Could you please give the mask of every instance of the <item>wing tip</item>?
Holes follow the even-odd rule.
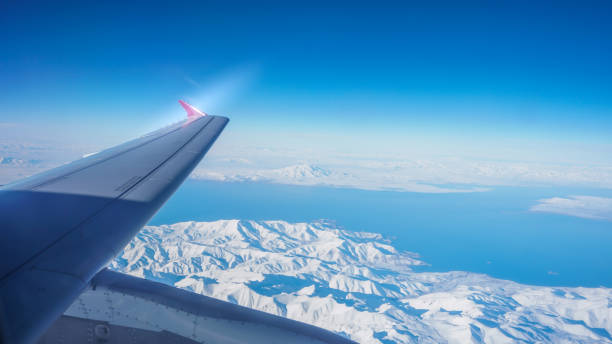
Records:
[[[200,117],[207,116],[207,114],[203,112],[191,105],[187,103],[182,100],[178,100],[178,101],[183,108],[184,108],[187,113],[187,117],[190,118]]]

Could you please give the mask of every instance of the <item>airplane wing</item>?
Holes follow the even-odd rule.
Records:
[[[60,338],[67,343],[91,343],[104,342],[109,344],[116,343],[199,343],[215,344],[238,343],[263,344],[319,344],[328,343],[349,344],[354,342],[323,329],[313,326],[215,299],[155,282],[104,269],[94,277],[91,284],[41,338],[38,344],[57,343]]]
[[[207,152],[228,122],[227,118],[207,115],[181,101],[188,113],[188,119],[134,140],[33,177],[0,188],[0,322],[0,342],[11,343],[34,342],[59,317],[88,286],[91,279],[112,260],[173,193]]]
[[[56,343],[60,342],[137,343],[355,343],[348,339],[317,327],[239,306],[158,283],[113,272],[103,268],[113,259],[172,194],[207,152],[228,122],[227,118],[207,115],[181,101],[188,115],[187,119],[134,140],[22,181],[0,187],[0,319],[0,343]]]

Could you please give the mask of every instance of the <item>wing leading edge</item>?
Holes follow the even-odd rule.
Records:
[[[89,284],[90,280],[121,250],[174,192],[208,151],[228,122],[227,118],[207,115],[197,116],[190,114],[188,119],[126,143],[20,182],[3,186],[0,190],[0,248],[3,258],[0,264],[0,341],[9,343],[34,342],[54,320],[64,312]]]

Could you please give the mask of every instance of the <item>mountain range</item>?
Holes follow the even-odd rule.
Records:
[[[457,271],[439,273],[415,271],[415,267],[427,265],[417,254],[396,249],[391,240],[375,233],[349,231],[329,221],[322,220],[309,223],[291,223],[280,221],[219,220],[214,222],[185,222],[168,225],[145,227],[113,262],[111,268],[118,271],[162,282],[209,296],[316,325],[346,336],[361,343],[527,343],[540,342],[563,343],[612,343],[612,289],[529,286],[476,273]]]

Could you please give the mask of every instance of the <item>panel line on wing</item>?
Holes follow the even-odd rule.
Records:
[[[162,135],[158,136],[146,141],[141,143],[136,146],[126,149],[103,159],[98,160],[86,165],[82,167],[66,173],[54,178],[42,182],[31,187],[30,186],[30,190],[34,190],[53,183],[64,178],[66,178],[81,171],[85,170],[91,167],[98,165],[139,148],[160,139],[181,129],[180,127],[175,129],[167,132]]]
[[[114,199],[118,199],[122,197],[131,190],[136,187],[163,166],[171,159],[179,153],[185,147],[190,143],[201,133],[205,130],[214,119],[210,119],[191,137],[185,142],[173,153],[154,168],[150,170],[147,174],[138,181],[123,192],[118,196]],[[217,138],[220,133],[216,134],[215,139]],[[200,118],[206,118],[205,116]]]
[[[141,180],[143,178],[140,176],[134,176],[130,178],[124,183],[115,189],[115,191],[117,191],[122,192],[127,190],[133,186]]]

